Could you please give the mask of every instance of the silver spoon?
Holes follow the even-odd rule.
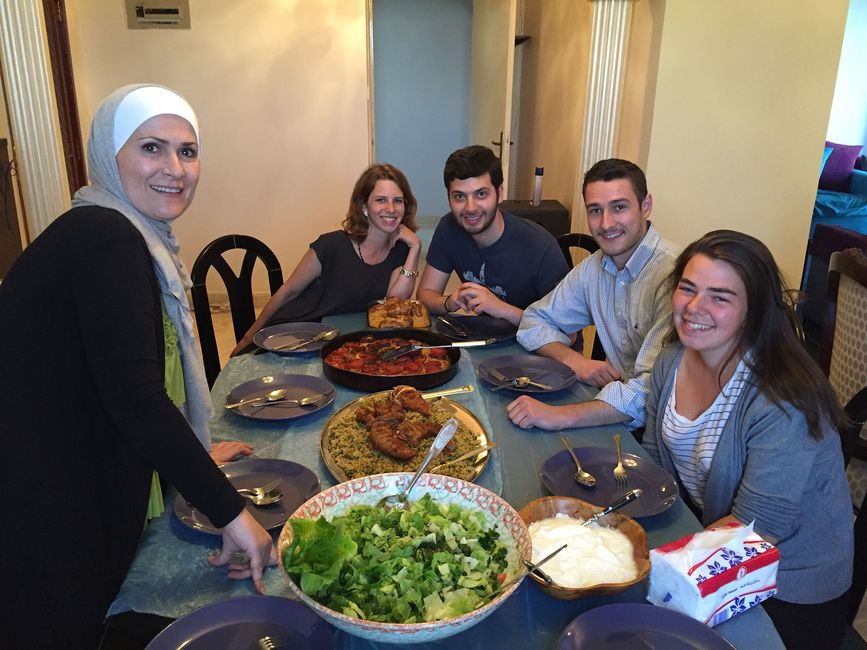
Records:
[[[256,505],[261,506],[269,505],[278,502],[283,496],[283,491],[274,491],[262,494],[243,491],[239,490],[240,495],[248,499]]]
[[[519,574],[504,582],[487,596],[486,600],[476,606],[477,609],[491,601],[495,597],[515,583],[521,581],[530,571],[529,567],[525,567]],[[567,543],[563,545],[545,557],[535,563],[529,563],[535,570],[558,554],[561,551],[567,547]]]
[[[248,404],[259,402],[271,402],[281,400],[286,396],[288,389],[286,388],[279,388],[271,391],[261,396],[243,399],[237,402],[231,403],[227,403],[223,406],[228,409],[236,408]]]
[[[270,401],[253,405],[253,408],[259,409],[260,408],[269,406],[276,407],[281,407],[285,406],[292,407],[298,407],[317,406],[327,395],[318,392],[317,394],[308,395],[300,399],[289,399]]]
[[[398,495],[390,495],[383,498],[375,505],[379,508],[383,508],[387,510],[391,510],[397,508],[406,510],[408,502],[408,496],[417,481],[435,456],[439,454],[452,438],[458,426],[458,421],[453,417],[448,419],[442,427],[437,435],[421,465],[405,488]]]
[[[292,343],[289,343],[272,346],[270,350],[283,350],[292,351],[318,341],[329,341],[336,337],[339,333],[339,329],[332,329],[320,333],[313,337]]]
[[[566,436],[561,436],[560,440],[571,456],[576,466],[577,470],[573,476],[574,480],[580,484],[590,487],[596,486],[596,478],[584,470],[583,469],[571,445]]]

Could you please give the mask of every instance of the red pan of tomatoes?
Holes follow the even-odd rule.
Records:
[[[416,329],[391,329],[387,330],[365,330],[353,332],[337,337],[320,349],[324,375],[333,382],[357,390],[372,392],[390,389],[397,385],[409,385],[419,389],[429,389],[445,384],[457,374],[461,352],[459,348],[431,349],[424,356],[420,350],[387,361],[378,361],[371,367],[370,360],[358,357],[358,352],[345,344],[359,342],[368,337],[377,340],[398,338],[407,341],[413,340],[430,345],[449,345],[453,341],[432,332]],[[330,364],[328,359],[332,352],[336,354]]]

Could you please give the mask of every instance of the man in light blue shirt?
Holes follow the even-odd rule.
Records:
[[[651,225],[652,196],[648,193],[644,173],[633,163],[618,158],[597,162],[585,175],[582,188],[590,233],[601,248],[575,268],[545,297],[525,309],[517,337],[522,347],[557,360],[571,367],[580,381],[598,386],[601,390],[593,401],[563,406],[548,405],[524,395],[506,406],[510,419],[521,428],[537,427],[552,430],[574,427],[621,423],[633,429],[644,425],[644,406],[649,387],[650,372],[662,345],[662,340],[671,325],[671,303],[663,285],[673,266],[677,251],[673,245],[662,239]],[[606,362],[589,359],[571,347],[575,332],[594,324],[607,357]]]

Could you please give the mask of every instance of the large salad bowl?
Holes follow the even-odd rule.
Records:
[[[351,634],[375,641],[395,643],[420,643],[433,641],[462,632],[483,620],[497,609],[514,591],[521,581],[516,582],[478,608],[463,615],[432,622],[406,623],[389,623],[372,621],[346,615],[326,607],[303,592],[297,582],[285,572],[284,550],[292,544],[293,530],[291,524],[292,519],[317,519],[322,516],[329,520],[342,515],[355,505],[376,505],[383,497],[398,493],[412,477],[410,473],[389,473],[368,476],[348,481],[327,489],[314,496],[295,511],[281,532],[278,542],[280,562],[292,590],[302,601],[333,625]],[[410,501],[416,501],[428,493],[436,503],[455,504],[464,509],[482,512],[489,526],[494,525],[508,550],[507,579],[521,574],[521,560],[531,558],[531,541],[526,525],[516,511],[499,496],[473,483],[450,477],[432,474],[423,474],[411,493]]]

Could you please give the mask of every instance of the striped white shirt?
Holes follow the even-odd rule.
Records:
[[[691,420],[679,414],[676,409],[677,369],[675,373],[674,384],[664,410],[661,433],[663,442],[669,451],[681,482],[693,501],[702,510],[704,506],[704,493],[711,465],[720,437],[737,400],[741,394],[751,372],[741,359],[734,373],[710,407],[695,419]]]
[[[632,418],[626,425],[634,428],[644,425],[644,405],[649,389],[650,371],[662,347],[662,340],[672,323],[670,295],[660,287],[672,269],[677,252],[673,245],[660,237],[652,225],[622,270],[618,270],[612,259],[598,251],[579,264],[545,297],[529,306],[524,312],[517,335],[518,342],[527,350],[533,351],[546,344],[556,341],[571,345],[567,333],[573,333],[593,324],[609,361],[620,373],[623,379],[604,386],[596,397]]]

